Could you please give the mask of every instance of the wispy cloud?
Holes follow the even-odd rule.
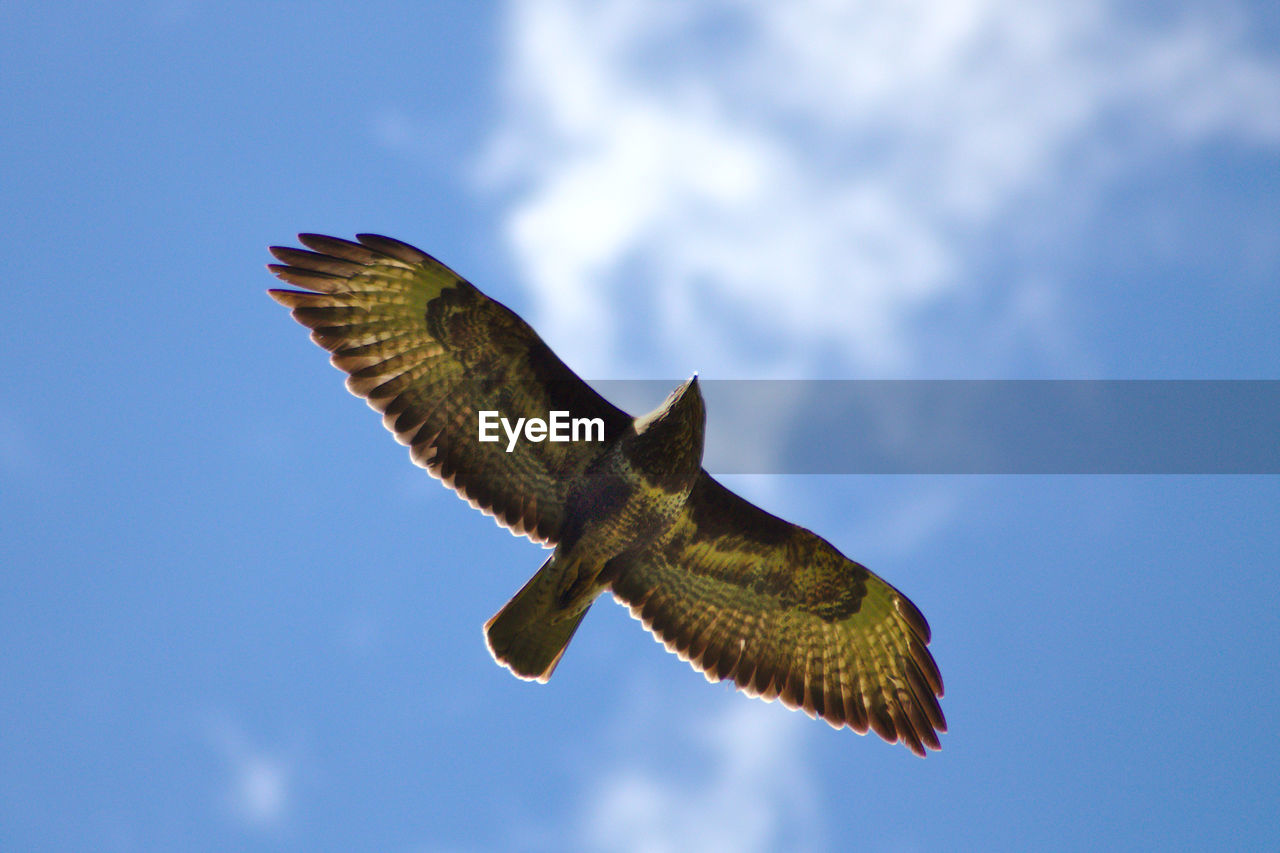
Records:
[[[281,751],[262,748],[250,742],[241,730],[226,722],[220,722],[209,726],[209,736],[224,762],[225,772],[220,798],[222,807],[235,822],[248,829],[261,832],[274,832],[285,828],[291,812],[296,778],[296,758]]]
[[[746,701],[732,704],[721,716],[702,719],[677,735],[685,741],[679,751],[689,755],[689,768],[657,768],[647,759],[646,744],[636,742],[635,732],[654,728],[628,725],[630,747],[599,771],[585,790],[589,792],[578,837],[584,849],[596,851],[631,851],[639,853],[692,850],[745,852],[784,849],[822,849],[816,812],[816,793],[808,783],[799,728],[775,707]],[[671,754],[667,743],[662,753]]]
[[[594,364],[621,376],[637,368],[621,356],[640,347],[680,353],[658,369],[679,376],[692,364],[716,375],[810,375],[817,363],[841,372],[909,373],[918,365],[911,330],[920,313],[955,295],[994,286],[978,277],[983,255],[1020,217],[1029,198],[1051,211],[1088,203],[1119,174],[1212,137],[1267,146],[1280,144],[1280,65],[1250,46],[1240,13],[1162,15],[1160,24],[1128,18],[1118,4],[1100,0],[1067,3],[961,0],[655,3],[632,0],[545,0],[511,4],[507,18],[506,112],[485,162],[484,175],[510,191],[506,238],[544,310],[536,321],[572,364]],[[1017,320],[1023,283],[1044,306],[1045,278],[1008,282],[993,311]]]

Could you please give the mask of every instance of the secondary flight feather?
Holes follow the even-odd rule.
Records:
[[[701,468],[706,411],[696,376],[676,389],[657,410],[636,419],[611,404],[572,372],[521,318],[423,251],[388,237],[359,234],[356,241],[303,233],[303,249],[272,247],[274,275],[297,288],[270,290],[346,374],[349,391],[366,399],[417,463],[508,529],[554,549],[528,583],[484,627],[494,659],[523,679],[549,680],[587,610],[599,595],[608,590],[663,643],[713,681],[730,679],[745,691],[862,733],[872,730],[889,742],[901,741],[917,755],[940,748],[942,679],[929,651],[930,629],[918,609],[899,591],[810,531],[769,514],[721,485]],[[482,411],[529,423],[559,412],[598,426],[596,441],[481,442]]]

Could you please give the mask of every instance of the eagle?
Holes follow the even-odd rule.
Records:
[[[301,233],[300,248],[271,247],[273,275],[298,289],[269,290],[347,375],[347,388],[381,414],[386,428],[409,449],[413,461],[507,529],[553,550],[541,568],[483,627],[494,660],[522,679],[547,682],[591,604],[607,590],[664,645],[714,682],[729,679],[745,692],[864,734],[870,729],[892,744],[900,741],[919,757],[941,748],[943,681],[929,649],[930,629],[923,615],[902,593],[814,533],[766,512],[723,486],[702,468],[706,410],[696,373],[651,413],[635,418],[608,402],[564,364],[525,321],[430,255],[393,238],[360,233],[355,241]],[[496,413],[528,423],[560,411],[599,427],[591,441],[541,441],[527,428],[522,441],[483,441],[481,415]]]

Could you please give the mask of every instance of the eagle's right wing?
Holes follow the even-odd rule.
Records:
[[[703,471],[672,538],[659,548],[643,551],[621,562],[612,581],[613,594],[670,649],[714,681],[730,677],[742,690],[822,718],[835,727],[847,725],[862,734],[871,728],[889,742],[901,740],[916,754],[941,747],[937,734],[947,728],[937,697],[943,694],[942,678],[927,648],[931,631],[919,610],[900,592],[808,530],[771,515],[730,491]]]
[[[358,235],[358,242],[303,233],[298,239],[312,251],[272,246],[271,251],[282,263],[268,266],[277,277],[306,291],[270,290],[271,297],[292,310],[293,317],[312,330],[312,340],[332,353],[331,363],[349,374],[346,387],[382,414],[385,427],[410,448],[413,460],[509,529],[545,544],[557,541],[567,489],[606,444],[581,441],[520,441],[511,453],[500,428],[498,443],[479,443],[477,411],[494,410],[509,418],[547,418],[552,411],[568,411],[573,418],[602,419],[606,443],[630,426],[630,417],[600,396],[567,367],[519,316],[484,294],[431,256],[402,242],[375,235]]]

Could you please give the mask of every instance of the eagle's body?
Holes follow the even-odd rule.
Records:
[[[634,419],[604,400],[567,368],[520,318],[420,250],[388,238],[361,234],[358,243],[316,235],[299,236],[310,251],[273,247],[275,275],[308,291],[271,290],[333,355],[333,364],[349,373],[349,390],[367,399],[417,462],[509,529],[555,549],[542,568],[484,627],[493,657],[524,679],[548,680],[589,606],[608,589],[661,640],[713,680],[732,678],[742,689],[865,733],[870,727],[890,742],[900,739],[917,754],[941,747],[936,734],[947,729],[939,704],[942,681],[928,649],[929,629],[922,615],[901,593],[809,531],[772,516],[724,488],[701,469],[706,412],[696,377],[680,387],[654,413]],[[559,410],[603,422],[604,442],[524,442],[511,451],[478,440],[478,413],[484,409],[537,418]]]
[[[569,489],[561,537],[551,557],[523,589],[485,625],[489,647],[495,658],[518,676],[546,682],[590,604],[609,587],[614,575],[634,556],[668,543],[700,473],[706,411],[695,378],[680,388],[652,416],[635,422],[601,452]]]

